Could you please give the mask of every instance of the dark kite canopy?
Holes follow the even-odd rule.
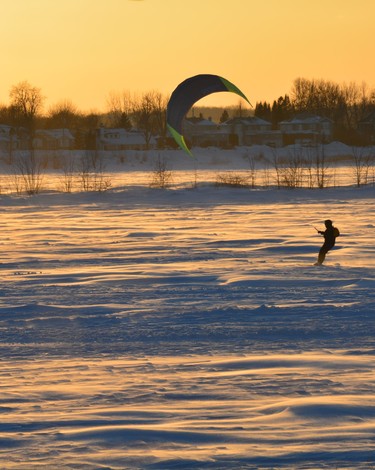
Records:
[[[233,84],[224,78],[217,75],[205,74],[201,74],[189,78],[179,84],[172,94],[167,106],[167,127],[173,137],[181,148],[191,155],[182,134],[182,123],[184,118],[193,105],[202,98],[216,92],[231,92],[235,93],[250,103],[245,95]]]

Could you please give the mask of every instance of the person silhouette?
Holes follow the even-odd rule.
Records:
[[[324,236],[324,242],[320,250],[318,255],[318,259],[315,265],[322,265],[329,250],[331,250],[335,245],[336,239],[340,234],[338,228],[334,227],[332,220],[325,220],[324,222],[326,229],[325,231],[321,231],[317,230],[318,233]]]

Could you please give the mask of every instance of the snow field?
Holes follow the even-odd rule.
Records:
[[[44,194],[30,198],[2,196],[0,201],[1,221],[2,282],[0,298],[1,358],[0,362],[1,392],[0,462],[3,468],[120,469],[210,468],[215,469],[308,469],[325,468],[370,469],[375,466],[374,345],[375,277],[373,188],[314,190],[236,190],[208,187],[165,191],[133,187],[97,194]],[[322,227],[323,219],[331,217],[343,233],[323,267],[312,266],[322,241],[312,226]]]

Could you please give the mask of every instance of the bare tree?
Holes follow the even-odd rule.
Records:
[[[44,98],[41,93],[41,89],[30,85],[28,81],[23,81],[11,88],[9,96],[11,105],[14,109],[21,124],[33,131],[36,116],[42,109]]]
[[[292,98],[292,103],[297,112],[310,112],[325,116],[334,119],[337,117],[337,113],[342,110],[343,102],[343,96],[339,85],[330,81],[298,78],[294,81],[291,94]]]
[[[248,116],[248,112],[246,108],[243,108],[243,101],[241,98],[238,102],[238,104],[234,107],[233,116],[236,117],[243,118],[241,117],[246,117]]]
[[[373,162],[373,158],[369,151],[362,147],[352,147],[352,152],[353,172],[355,180],[357,186],[366,185],[368,182],[370,169]]]
[[[270,169],[270,165],[268,160],[265,160],[265,163],[262,174],[262,185],[266,188],[268,188],[270,185],[270,179],[271,181],[270,173],[271,173]]]
[[[168,167],[168,165],[164,158],[162,158],[159,153],[155,166],[150,186],[155,188],[164,189],[168,188],[171,184],[173,179],[172,172]]]
[[[25,191],[27,194],[31,195],[38,194],[42,188],[43,174],[43,164],[40,158],[37,157],[33,151],[30,155],[23,154],[18,156],[15,160],[14,164],[15,170],[14,180],[17,192]]]
[[[76,128],[78,124],[78,121],[81,115],[75,105],[69,100],[63,100],[50,107],[48,113],[48,117],[47,126],[51,128],[70,128],[68,129]]]
[[[314,149],[310,147],[306,149],[305,150],[304,161],[304,165],[307,177],[307,187],[311,189],[314,188],[316,180],[315,175],[314,168],[315,154],[314,156],[315,149]]]
[[[136,125],[140,129],[141,129],[144,135],[146,143],[146,148],[149,148],[152,136],[153,135],[157,135],[161,136],[165,135],[165,116],[167,100],[157,91],[150,91],[142,95],[141,98],[134,103],[133,113]]]
[[[81,189],[84,191],[105,191],[111,188],[111,180],[105,171],[105,163],[101,154],[95,150],[86,150],[78,161],[78,176],[80,181]]]
[[[40,89],[31,85],[27,81],[23,81],[12,87],[9,94],[10,100],[10,107],[13,117],[13,121],[17,127],[23,127],[27,129],[29,142],[29,155],[21,155],[15,160],[14,164],[17,175],[15,178],[18,187],[21,180],[23,188],[28,194],[35,194],[39,192],[41,188],[43,172],[43,166],[41,160],[36,157],[33,148],[33,142],[35,130],[35,122],[38,114],[42,108],[44,100]]]
[[[254,156],[248,155],[247,154],[247,158],[249,163],[249,175],[250,183],[252,188],[255,188],[256,182],[256,164]]]
[[[323,144],[315,148],[315,159],[314,164],[316,181],[318,189],[322,189],[326,187],[328,183],[328,164],[325,153]]]
[[[277,186],[280,190],[282,178],[282,171],[280,158],[278,154],[276,149],[272,149],[273,155],[273,165],[275,172],[275,177]]]
[[[165,139],[166,133],[166,110],[168,102],[168,98],[160,93],[156,91],[154,94],[154,118],[155,122],[154,125],[154,130],[156,134]]]
[[[26,188],[27,193],[34,193],[39,191],[40,177],[41,168],[40,163],[34,154],[34,149],[33,144],[35,132],[35,122],[38,114],[42,108],[44,99],[39,88],[30,85],[27,81],[23,81],[11,88],[9,96],[10,96],[11,107],[14,113],[16,122],[19,127],[23,126],[28,130],[28,145],[30,154],[29,161],[20,156],[20,161],[16,162],[19,170],[22,173]]]
[[[68,193],[72,192],[75,173],[75,161],[73,156],[69,154],[70,155],[64,155],[62,159],[62,163],[61,167],[62,171],[62,176],[61,178],[62,182],[63,190]]]
[[[129,129],[132,127],[131,116],[134,106],[135,99],[130,92],[126,90],[120,93],[111,92],[107,98],[107,104],[108,114],[107,114],[109,122],[108,123],[110,127],[121,127]]]
[[[298,78],[294,80],[291,92],[292,101],[295,108],[297,112],[303,112],[312,108],[312,96],[314,92],[314,85],[310,80],[302,78]]]
[[[299,149],[295,149],[292,153],[289,153],[288,161],[284,167],[280,170],[281,175],[281,179],[283,186],[290,188],[295,188],[299,187],[303,185],[304,167],[304,162],[303,158]]]

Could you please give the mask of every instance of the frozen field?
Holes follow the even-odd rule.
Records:
[[[32,197],[1,196],[0,377],[0,468],[20,469],[330,469],[375,469],[375,290],[375,224],[374,187],[315,190],[257,190],[216,188],[209,185],[192,189],[159,190],[131,186],[104,193],[68,194],[44,194]],[[325,218],[332,218],[343,234],[323,267],[312,266],[322,241],[312,226],[322,229]]]

